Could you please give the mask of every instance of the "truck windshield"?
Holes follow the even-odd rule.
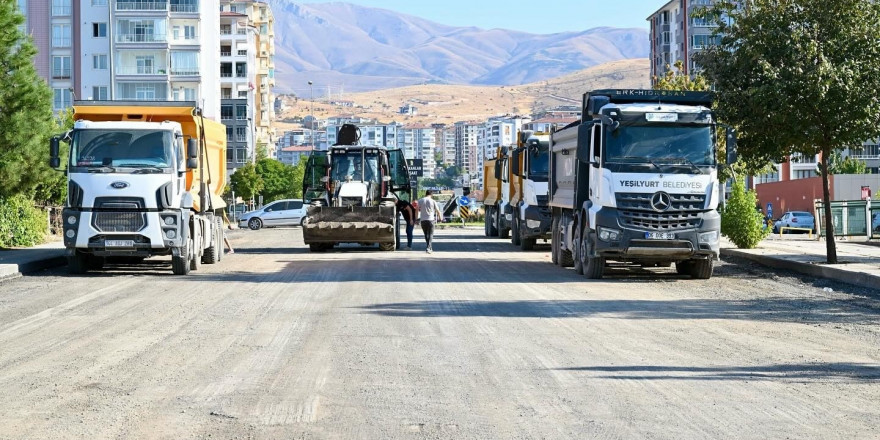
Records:
[[[549,142],[541,142],[539,147],[530,147],[528,151],[529,170],[529,178],[534,181],[547,181],[549,174]]]
[[[651,124],[649,125],[622,125],[615,131],[606,131],[605,153],[604,161],[612,171],[637,171],[646,166],[652,168],[661,168],[659,172],[684,173],[703,173],[698,167],[715,166],[715,155],[712,134],[712,127],[708,125],[685,125]]]
[[[74,131],[71,144],[71,167],[121,167],[144,168],[167,168],[172,166],[174,156],[173,151],[173,137],[171,131],[157,130],[120,130],[83,129]]]
[[[379,183],[378,158],[378,152],[374,152],[370,153],[363,150],[346,150],[344,151],[334,151],[332,156],[331,175],[332,180],[337,181],[344,181],[349,180]]]

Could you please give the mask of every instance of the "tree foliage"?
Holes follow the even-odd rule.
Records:
[[[264,158],[258,161],[256,165],[256,171],[263,183],[263,187],[260,193],[263,197],[263,203],[268,203],[276,200],[288,198],[295,198],[297,194],[301,194],[301,176],[299,185],[295,185],[294,172],[294,167],[285,164],[275,159]]]
[[[710,85],[705,77],[701,74],[697,74],[692,77],[684,72],[684,65],[681,60],[677,60],[673,66],[666,65],[666,73],[661,77],[654,77],[656,90],[672,90],[695,91],[706,91],[710,90]]]
[[[831,155],[828,162],[828,168],[831,175],[840,174],[870,174],[869,170],[865,161],[848,157],[843,158],[839,150],[834,150]],[[819,163],[816,170],[817,174],[822,175],[824,170],[822,163]]]
[[[720,41],[718,45],[693,56],[717,91],[716,110],[720,119],[727,121],[738,128],[738,150],[742,159],[754,163],[781,162],[794,152],[809,155],[822,154],[823,167],[827,168],[831,152],[880,136],[880,2],[853,0],[798,1],[792,0],[753,0],[738,8],[739,1],[720,0],[703,14],[716,25]],[[837,256],[833,238],[833,224],[827,222],[827,261],[836,264]],[[831,218],[829,182],[826,174],[823,178],[823,195],[826,218]]]
[[[734,180],[732,191],[722,213],[721,222],[721,233],[728,238],[739,248],[746,249],[752,249],[770,233],[770,229],[764,227],[761,211],[756,210],[757,203],[757,197],[754,191],[746,191],[744,181],[740,180]]]
[[[0,196],[8,197],[17,194],[33,195],[34,189],[43,182],[57,178],[56,172],[48,167],[48,140],[55,127],[54,116],[52,112],[52,92],[44,81],[37,73],[33,60],[37,52],[30,38],[18,29],[25,19],[17,11],[16,1],[0,1],[0,63],[3,67],[0,71],[0,142],[3,147],[0,153]]]
[[[263,182],[261,177],[256,170],[256,166],[252,163],[248,163],[238,169],[230,176],[230,185],[237,198],[238,196],[246,200],[255,197],[263,188]]]
[[[43,242],[48,228],[46,213],[34,207],[33,202],[28,195],[20,194],[12,196],[0,198],[0,247],[4,248],[13,247],[23,247],[32,246]]]

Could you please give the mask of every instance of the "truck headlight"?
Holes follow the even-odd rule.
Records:
[[[704,243],[714,243],[718,241],[718,232],[717,231],[713,231],[709,232],[699,233],[699,242]]]
[[[541,226],[541,221],[537,220],[526,220],[526,223],[527,227],[531,229],[538,228]]]
[[[612,229],[602,227],[598,227],[598,236],[600,240],[607,242],[618,241],[620,236],[620,231]]]
[[[174,230],[169,230],[165,231],[165,237],[168,239],[172,239],[176,238],[176,231]]]
[[[77,217],[72,215],[67,218],[68,225],[75,225],[77,221]]]
[[[166,216],[168,217],[164,217],[164,224],[170,226],[171,226],[175,224],[175,218],[172,216]]]

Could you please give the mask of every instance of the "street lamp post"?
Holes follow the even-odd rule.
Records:
[[[312,118],[309,125],[310,129],[310,134],[311,142],[310,140],[312,150],[316,149],[315,148],[314,122],[315,119],[313,111],[314,102],[313,95],[313,82],[308,80],[308,84],[310,87],[310,115]]]

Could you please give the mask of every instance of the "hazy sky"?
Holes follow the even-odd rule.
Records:
[[[465,0],[335,0],[366,6],[383,8],[416,16],[443,24],[457,26],[475,26],[488,29],[501,28],[544,34],[568,31],[580,31],[600,26],[648,28],[647,17],[669,1],[667,0]],[[326,3],[334,0],[292,0],[299,3]]]

